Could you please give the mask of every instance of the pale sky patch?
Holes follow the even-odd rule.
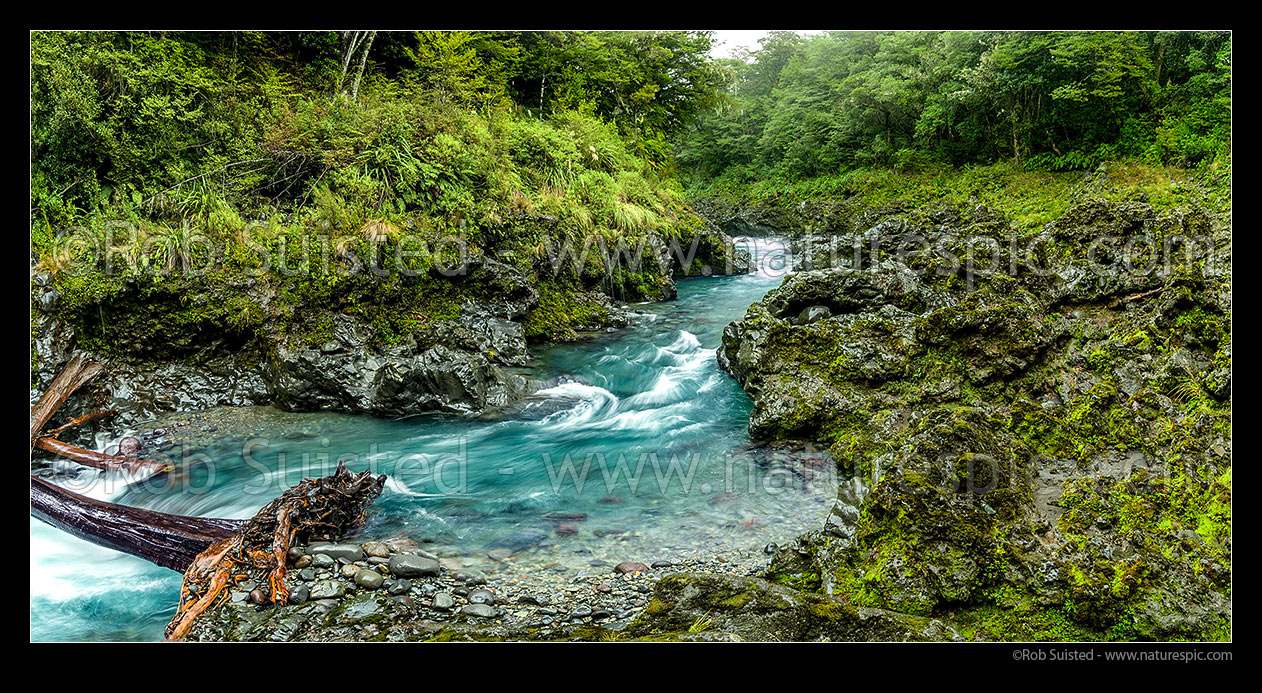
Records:
[[[714,45],[710,52],[711,57],[718,59],[734,57],[734,51],[738,48],[744,48],[752,52],[760,48],[758,40],[769,34],[769,30],[714,30]],[[821,33],[818,29],[807,31],[796,31],[795,33],[806,36]]]

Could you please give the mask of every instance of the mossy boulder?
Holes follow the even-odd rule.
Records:
[[[916,641],[956,639],[956,634],[941,622],[877,609],[861,608],[822,594],[799,591],[760,578],[709,574],[675,574],[663,578],[656,583],[652,599],[642,615],[626,628],[625,637],[647,639],[664,634],[681,640],[685,634],[709,633],[749,640],[804,641],[808,640],[879,641]]]
[[[807,438],[826,444],[844,476],[827,524],[777,552],[767,577],[788,589],[827,595],[846,604],[950,621],[965,637],[987,639],[1221,639],[1230,632],[1230,242],[1228,222],[1192,208],[1158,214],[1146,203],[1087,200],[1031,236],[1006,227],[1001,216],[929,209],[910,210],[900,219],[884,214],[866,231],[849,227],[817,237],[864,241],[855,262],[795,273],[726,329],[718,360],[754,398],[749,430],[756,439]],[[1021,250],[1011,261],[969,273],[967,263],[943,263],[978,229]],[[1136,247],[1173,248],[1158,261],[1135,262]],[[897,253],[897,246],[917,234],[924,243],[914,252]]]

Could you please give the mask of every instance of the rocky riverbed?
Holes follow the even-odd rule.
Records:
[[[239,583],[221,607],[201,617],[188,639],[223,640],[407,640],[451,637],[505,638],[529,633],[541,637],[566,637],[583,626],[596,626],[613,631],[621,630],[641,614],[650,602],[653,584],[664,575],[696,571],[737,576],[755,575],[765,567],[768,556],[762,552],[730,551],[708,556],[699,551],[686,558],[630,560],[611,565],[607,560],[589,560],[585,569],[575,570],[544,555],[496,548],[479,556],[450,557],[432,553],[410,539],[396,537],[362,543],[314,544],[291,551],[287,583],[291,592],[289,605],[256,605],[251,597],[257,583]]]
[[[232,587],[221,605],[201,616],[186,640],[282,641],[615,640],[734,641],[749,639],[960,640],[960,634],[941,621],[873,609],[860,609],[828,597],[805,595],[762,579],[773,544],[759,551],[695,551],[683,558],[623,562],[591,561],[588,569],[575,571],[550,560],[501,548],[476,557],[451,558],[431,553],[407,538],[394,537],[361,543],[319,543],[293,548],[289,558],[287,605],[270,605],[257,580],[247,580]]]

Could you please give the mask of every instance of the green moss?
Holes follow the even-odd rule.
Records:
[[[527,312],[523,325],[526,339],[535,341],[550,340],[571,340],[577,337],[577,330],[593,330],[607,324],[610,315],[601,303],[585,292],[549,282],[539,284],[539,302]]]

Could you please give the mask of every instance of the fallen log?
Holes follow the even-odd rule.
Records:
[[[246,521],[175,515],[108,503],[80,495],[31,476],[31,515],[86,541],[149,560],[157,565],[184,572],[176,615],[165,630],[169,639],[184,637],[199,615],[213,606],[224,588],[253,576],[270,587],[265,598],[283,604],[290,596],[285,581],[287,554],[296,541],[338,537],[363,520],[368,508],[381,493],[386,478],[368,472],[350,473],[340,461],[334,475],[304,480],[263,507],[254,517]],[[160,475],[174,466],[85,450],[57,439],[59,433],[88,420],[114,412],[98,412],[71,419],[63,426],[42,434],[49,420],[73,392],[101,372],[99,367],[76,354],[31,409],[31,449],[39,448],[79,463],[107,470],[151,469]]]
[[[33,447],[57,454],[61,457],[92,467],[109,471],[134,471],[147,469],[157,473],[171,470],[173,465],[135,458],[116,456],[84,449],[51,437],[37,438]]]
[[[190,517],[164,513],[104,502],[77,494],[44,480],[31,477],[31,515],[52,526],[98,545],[143,558],[157,565],[183,572],[198,554],[204,551],[214,542],[230,536],[246,522],[241,520]]]

